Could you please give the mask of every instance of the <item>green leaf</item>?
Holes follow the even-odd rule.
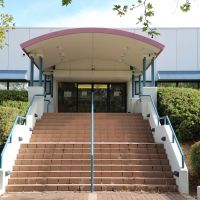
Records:
[[[67,6],[72,3],[72,0],[62,0],[62,6]]]
[[[146,12],[145,15],[145,16],[150,17],[154,16],[154,12],[152,11],[148,11],[150,12]]]
[[[127,12],[128,10],[128,5],[124,5],[123,10],[123,12]]]
[[[153,7],[152,3],[148,3],[146,6],[147,9],[149,10],[153,9]]]

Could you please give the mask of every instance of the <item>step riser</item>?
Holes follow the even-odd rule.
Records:
[[[88,171],[92,168],[91,167],[90,165],[83,165],[85,166],[79,165],[70,165],[58,166],[54,165],[50,166],[51,165],[47,166],[15,166],[13,167],[13,171],[71,171],[69,170],[76,171]],[[149,165],[143,166],[140,165],[136,166],[129,166],[131,165],[125,166],[121,165],[113,166],[105,165],[107,166],[102,165],[100,166],[96,166],[95,164],[94,169],[96,171],[136,171],[169,171],[171,167],[167,166],[147,166]]]
[[[99,128],[95,126],[95,131],[100,130],[102,132],[106,132],[104,131],[111,132],[117,131],[119,132],[128,131],[137,132],[146,131],[146,130],[150,131],[149,127],[135,127],[135,128],[131,126],[132,127],[124,126],[124,128],[120,126],[114,126],[114,125],[107,128],[101,127],[104,126],[105,126],[105,124],[100,126]],[[89,131],[89,133],[91,129],[91,125],[89,126],[84,126],[80,127],[79,125],[69,126],[51,126],[46,125],[44,126],[35,126],[34,130],[67,130],[72,130],[77,131],[82,130]]]
[[[26,153],[30,154],[31,153],[89,153],[92,151],[89,149],[41,149],[37,148],[39,149],[20,149],[19,153],[25,154]],[[160,153],[165,153],[165,150],[163,149],[139,149],[135,148],[137,149],[94,149],[94,152],[97,153],[153,153],[151,154]]]
[[[85,165],[89,165],[91,162],[91,160],[78,160],[80,159],[74,160],[71,159],[67,160],[47,160],[41,159],[43,160],[16,160],[15,164],[18,165],[59,165],[65,165],[69,164],[74,165],[81,165],[79,164]],[[96,160],[95,158],[95,164],[114,165],[169,165],[169,161],[167,159],[165,160],[124,160],[109,160],[111,159],[103,160]]]
[[[53,154],[49,153],[51,154],[19,154],[17,157],[17,159],[90,159],[90,155],[88,154]],[[167,158],[165,154],[136,154],[122,155],[108,154],[95,154],[94,157],[96,159],[165,159]]]
[[[90,139],[88,138],[63,138],[65,139],[59,138],[33,138],[29,141],[32,142],[47,142],[45,143],[52,142],[90,142]],[[122,139],[120,138],[95,138],[94,141],[97,142],[121,142]],[[124,138],[124,142],[139,142],[142,140],[138,139],[134,138],[128,139],[130,138]],[[143,139],[144,142],[148,143],[152,143],[153,141],[153,139],[147,139],[149,138],[145,139],[147,138]]]
[[[17,179],[19,178],[13,178],[9,180],[9,184],[90,184],[90,178],[83,177],[81,178],[31,178],[29,179],[23,178]],[[175,184],[175,180],[171,178],[162,179],[156,178],[158,179],[133,178],[94,178],[94,184],[151,184],[164,185],[168,185]]]
[[[126,143],[128,144],[120,143],[116,143],[118,144],[113,143],[109,143],[105,142],[107,143],[94,143],[94,147],[97,148],[124,148],[122,149],[127,148],[127,149],[136,148],[150,148],[163,149],[164,147],[164,145],[163,144],[159,144],[151,143],[153,144],[139,143]],[[90,143],[78,143],[56,144],[51,144],[47,143],[43,144],[37,143],[30,143],[28,144],[21,144],[21,148],[90,148]]]
[[[96,138],[108,138],[119,137],[123,139],[124,138],[133,138],[141,139],[141,140],[145,138],[152,138],[152,134],[151,136],[150,133],[143,133],[139,134],[129,133],[125,134],[121,133],[116,133],[112,134],[106,133],[105,132],[101,134],[100,133],[96,134],[95,135]],[[51,137],[58,138],[63,137],[61,138],[73,137],[79,137],[88,138],[92,137],[89,135],[91,134],[90,132],[84,133],[79,133],[75,132],[77,133],[67,133],[63,134],[55,133],[42,133],[36,134],[35,132],[32,136],[32,138],[46,138]]]
[[[40,186],[8,186],[6,191],[9,192],[20,192],[25,191],[23,192],[44,191],[90,191],[90,185],[80,185],[82,186],[76,185],[56,185],[50,186],[52,185],[47,186],[43,185],[38,185]],[[119,186],[115,185],[104,185],[98,186],[100,185],[94,185],[94,191],[138,191],[157,192],[177,192],[177,187],[175,186],[159,186],[153,187],[155,186],[151,186],[139,185],[141,186],[135,185],[124,186],[122,185]]]
[[[148,172],[146,171],[133,171],[135,172],[129,171],[117,171],[113,172],[109,171],[95,171],[94,174],[95,177],[128,177],[132,178],[137,177],[148,178],[146,177],[157,178],[172,178],[172,174],[171,172],[155,171]],[[11,178],[22,177],[90,177],[91,174],[90,171],[55,171],[51,172],[51,171],[46,172],[32,171],[13,171],[11,175]]]

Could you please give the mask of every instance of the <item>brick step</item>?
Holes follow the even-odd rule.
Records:
[[[64,141],[67,137],[69,139],[80,138],[89,139],[91,138],[91,134],[90,133],[86,134],[79,133],[75,134],[57,134],[59,133],[51,134],[46,133],[44,134],[36,134],[34,133],[31,138],[31,139],[40,138],[51,138],[64,139]],[[116,137],[118,138],[116,139],[132,139],[134,136],[134,139],[141,140],[139,139],[144,140],[142,139],[146,140],[146,139],[150,140],[154,137],[152,135],[148,134],[142,134],[138,135],[132,134],[124,134],[126,135],[118,134],[105,134],[99,135],[101,134],[96,135],[95,133],[95,139],[101,139],[99,138],[106,139],[112,139]]]
[[[53,143],[47,143],[37,142],[39,143],[35,143],[21,144],[21,148],[90,148],[91,145],[90,142],[71,142]],[[138,143],[122,142],[118,143],[114,142],[95,142],[94,145],[95,148],[164,148],[164,146],[163,144],[153,143]]]
[[[97,118],[103,118],[101,119],[110,118],[130,118],[128,117],[135,118],[143,118],[142,114],[138,113],[139,114],[133,113],[94,113],[94,116]],[[76,118],[84,118],[82,119],[89,117],[87,118],[91,118],[91,113],[44,113],[42,117],[48,117],[46,118],[55,117],[69,117],[73,119]]]
[[[171,169],[169,165],[107,165],[103,164],[99,165],[95,164],[94,166],[94,170],[99,171],[142,171],[170,171]],[[16,165],[13,167],[13,171],[39,171],[37,172],[44,171],[64,171],[68,170],[79,171],[88,171],[91,169],[91,165],[71,165],[67,164],[69,165]]]
[[[150,131],[150,128],[145,127],[141,126],[142,127],[123,126],[125,127],[119,126],[110,126],[102,125],[98,127],[95,124],[95,129],[93,130],[99,130],[97,131],[102,132],[106,131],[109,132],[113,132],[117,131],[123,133],[123,131],[128,131],[137,132],[137,131],[141,132],[146,131]],[[36,125],[34,129],[35,130],[74,130],[76,131],[81,130],[85,130],[90,132],[91,130],[91,125],[85,126],[76,125],[72,126],[71,125],[67,126],[60,126],[42,125]]]
[[[45,185],[41,184],[29,184],[25,185],[21,184],[23,185],[8,185],[6,189],[6,192],[22,192],[45,191],[90,191],[90,184],[58,184],[60,185],[54,184],[49,184]],[[135,184],[95,184],[94,186],[94,190],[97,191],[146,191],[151,192],[177,192],[177,186],[173,185],[153,185]]]
[[[38,153],[36,154],[18,154],[17,159],[90,159],[90,154],[86,153],[53,153],[55,154],[49,153]],[[95,153],[94,156],[95,159],[165,159],[167,158],[166,154],[149,154],[151,153],[145,154],[139,153],[135,154],[131,153],[120,153],[122,154],[116,153]]]
[[[89,148],[21,148],[19,151],[19,153],[24,153],[22,154],[29,153],[90,153],[91,151],[91,149]],[[131,149],[125,148],[94,148],[94,152],[97,153],[163,153],[165,152],[164,148],[158,148],[160,149],[152,148],[129,148]]]
[[[95,117],[95,124],[97,121],[97,125],[98,123],[101,124],[105,123],[108,124],[116,124],[114,123],[119,122],[121,124],[128,124],[133,123],[142,122],[149,125],[148,120],[141,118],[128,117],[118,118],[99,118]],[[86,117],[82,118],[74,117],[75,118],[69,117],[61,117],[57,116],[59,117],[43,117],[39,119],[38,118],[38,122],[42,122],[43,121],[48,122],[48,120],[52,121],[54,123],[59,123],[59,118],[61,121],[65,121],[68,125],[68,123],[80,122],[79,123],[87,122],[85,123],[91,122],[91,117]]]
[[[81,112],[53,112],[51,113],[44,113],[43,117],[44,116],[60,115],[67,115],[74,116],[72,115],[79,116],[91,115],[91,113]],[[123,113],[119,112],[121,113],[113,112],[107,112],[105,113],[95,113],[95,115],[102,116],[142,116],[142,114],[140,113],[125,113],[121,112]]]
[[[62,135],[56,134],[51,134],[45,133],[47,134],[33,134],[31,138],[31,140],[40,139],[41,137],[41,141],[45,139],[56,139],[57,142],[59,140],[64,141],[75,141],[76,139],[81,140],[81,139],[86,140],[89,142],[91,138],[90,134],[60,134]],[[148,134],[144,135],[133,135],[135,134],[127,135],[119,135],[115,134],[117,135],[107,135],[109,136],[103,135],[95,135],[95,141],[101,140],[101,139],[109,141],[113,139],[113,141],[119,140],[124,141],[130,140],[135,142],[140,141],[140,140],[153,142],[153,138],[152,136]]]
[[[94,177],[132,177],[130,178],[138,177],[142,177],[147,178],[145,177],[160,178],[173,178],[172,172],[168,171],[94,171]],[[67,171],[12,171],[10,178],[25,177],[69,177],[89,177],[92,175],[91,174],[90,170],[86,171],[69,171],[65,170]]]
[[[141,126],[143,124],[147,126],[150,123],[147,121],[145,121],[141,119],[134,120],[130,120],[128,119],[123,121],[121,120],[110,120],[108,119],[104,121],[105,120],[97,120],[99,119],[95,120],[95,125],[101,125],[105,124],[107,126],[119,126],[120,124],[126,126],[124,125],[131,126],[136,125]],[[54,124],[59,124],[74,125],[78,125],[76,124],[83,125],[89,125],[91,123],[91,119],[77,120],[79,119],[69,120],[64,118],[48,119],[49,118],[43,119],[43,118],[39,120],[38,119],[38,124],[45,124],[43,123],[49,124],[53,123]]]
[[[120,135],[133,134],[134,136],[137,135],[143,135],[148,134],[152,136],[151,131],[149,130],[135,130],[135,132],[133,128],[133,130],[123,130],[123,131],[118,129],[114,130],[104,129],[106,130],[95,130],[95,137],[96,135],[100,135],[107,134],[105,135],[115,134],[113,135],[120,134]],[[53,130],[39,129],[35,130],[34,128],[33,134],[89,134],[91,133],[91,129],[80,129],[70,128],[72,129],[60,130]]]
[[[131,125],[133,126],[119,125],[112,125],[114,126],[102,124],[100,125],[96,125],[95,123],[95,130],[98,130],[99,132],[108,131],[108,130],[112,132],[113,131],[118,130],[123,132],[124,131],[131,131],[135,132],[140,131],[138,132],[150,130],[149,126],[146,126],[146,127],[141,124],[141,126],[137,125],[138,126]],[[86,130],[90,130],[91,128],[91,124],[86,125],[74,124],[76,125],[67,124],[69,125],[63,124],[37,124],[34,128],[34,130],[40,129],[44,129],[45,128],[49,130],[56,130],[54,129],[60,130],[64,129],[65,130],[79,130],[83,129]]]
[[[143,117],[140,113],[139,115],[123,113],[111,113],[107,114],[99,113],[95,113],[94,115],[95,119],[125,119],[143,119]],[[52,114],[48,113],[43,115],[42,118],[68,118],[72,120],[77,118],[81,119],[85,120],[83,119],[91,118],[91,113],[84,113],[80,114],[74,113],[76,114],[70,113],[58,113],[60,114],[56,113]]]
[[[77,138],[32,138],[31,137],[30,142],[88,142],[91,140],[88,138],[79,138],[75,137]],[[122,138],[95,138],[94,141],[97,142],[121,142],[119,141],[128,142],[139,142],[141,141],[140,138],[136,138],[132,137],[134,138],[124,138],[122,141]],[[153,138],[147,139],[149,138],[143,138],[142,140],[143,142],[150,143],[154,141]]]
[[[128,177],[95,177],[94,180],[94,184],[148,184],[167,185],[175,185],[175,179],[171,178],[152,178],[134,177],[136,178]],[[39,177],[34,178],[36,177],[23,178],[17,177],[18,178],[13,178],[9,179],[8,184],[55,184],[90,184],[91,178],[89,177],[51,177],[47,178]]]
[[[103,120],[107,119],[112,120],[117,120],[122,119],[122,120],[127,119],[138,120],[136,119],[142,120],[143,120],[143,119],[142,115],[123,115],[125,116],[121,115],[107,115],[101,116],[95,113],[94,115],[94,119],[99,120]],[[89,115],[78,115],[74,116],[70,115],[44,115],[43,114],[42,119],[54,119],[58,118],[65,119],[69,119],[71,121],[75,120],[79,120],[83,119],[81,120],[91,119],[91,114]]]
[[[49,159],[18,159],[15,161],[16,165],[67,165],[65,164],[78,165],[80,164],[85,165],[89,165],[91,162],[91,160],[89,159]],[[116,165],[156,165],[169,165],[169,161],[166,159],[95,159],[95,164],[103,164],[107,165],[111,164]]]

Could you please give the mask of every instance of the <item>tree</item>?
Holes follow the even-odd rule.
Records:
[[[137,24],[143,25],[142,26],[142,31],[145,32],[153,38],[155,36],[159,35],[159,34],[156,29],[157,28],[151,28],[151,20],[155,15],[155,13],[153,5],[152,0],[133,0],[134,4],[116,5],[113,6],[113,10],[116,11],[119,16],[123,16],[124,15],[129,11],[133,11],[138,8],[143,8],[142,14],[137,18]],[[186,12],[190,11],[191,7],[191,0],[175,0],[181,11]],[[72,0],[62,0],[62,6],[67,6],[72,3]]]
[[[15,24],[13,22],[13,16],[6,13],[4,13],[0,12],[0,48],[2,49],[6,44],[6,34],[9,30],[14,28]],[[4,5],[4,0],[0,0],[0,8],[3,8],[5,4]]]

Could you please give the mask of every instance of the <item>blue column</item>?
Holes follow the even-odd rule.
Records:
[[[146,85],[146,57],[144,57],[143,60],[143,87],[147,86]]]
[[[135,77],[133,73],[132,75],[132,97],[134,97],[135,91],[135,87],[134,89],[135,85],[134,82],[135,84]]]
[[[139,95],[143,94],[141,92],[141,75],[139,75]]]
[[[45,73],[44,78],[44,87],[45,97],[46,99],[46,87],[47,87],[46,83],[47,75]]]
[[[43,63],[43,59],[40,55],[39,60],[39,86],[42,86],[42,77]]]
[[[33,57],[30,57],[30,86],[33,86],[34,76],[34,61]]]
[[[155,87],[155,62],[154,64],[155,59],[153,56],[151,63],[151,75],[152,83],[152,87]]]

